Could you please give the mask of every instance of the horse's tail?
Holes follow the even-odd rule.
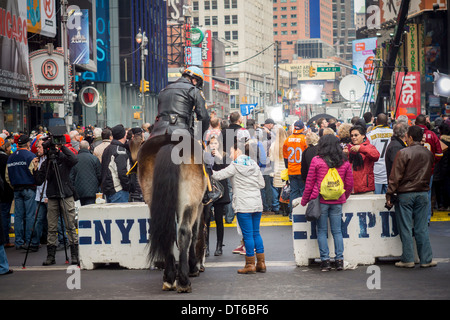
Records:
[[[174,145],[171,144],[161,147],[156,156],[155,161],[152,187],[153,191],[150,210],[151,214],[150,229],[150,245],[149,256],[150,262],[158,262],[165,261],[167,255],[171,250],[173,245],[176,240],[176,213],[177,209],[179,188],[180,166],[173,163],[170,156]]]

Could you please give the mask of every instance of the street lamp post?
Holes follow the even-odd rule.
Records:
[[[68,14],[67,10],[68,2],[67,0],[61,0],[61,14],[62,36],[62,45],[64,52],[64,109],[66,121],[66,126],[70,132],[73,121],[73,116],[72,111],[70,106],[69,85],[70,80],[69,77],[69,54],[68,41],[67,28]]]
[[[136,36],[135,39],[138,44],[140,44],[141,56],[141,87],[140,85],[141,91],[141,97],[142,115],[143,123],[145,123],[145,113],[146,115],[145,108],[145,56],[148,55],[148,51],[146,47],[148,43],[148,39],[145,32],[141,33],[141,28],[139,28],[139,32]]]

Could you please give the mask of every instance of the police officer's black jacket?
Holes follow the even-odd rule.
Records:
[[[159,94],[158,99],[158,116],[153,130],[152,131],[152,136],[164,134],[171,134],[177,129],[185,129],[190,131],[193,136],[194,112],[195,112],[197,119],[202,125],[202,136],[209,126],[209,117],[205,105],[205,100],[202,91],[196,87],[186,78],[182,78],[164,88]]]

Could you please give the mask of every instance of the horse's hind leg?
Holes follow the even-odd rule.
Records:
[[[175,258],[173,254],[173,250],[171,250],[171,251],[166,258],[164,271],[163,280],[163,285],[162,290],[165,291],[171,291],[176,289],[176,271]]]
[[[205,250],[205,224],[203,210],[203,206],[201,203],[198,208],[197,214],[197,218],[196,223],[193,228],[193,235],[192,240],[189,257],[190,276],[198,276],[199,272],[203,272],[205,270],[204,266]]]
[[[190,249],[192,236],[192,214],[194,213],[192,207],[187,206],[184,211],[180,225],[178,231],[179,262],[178,269],[178,274],[177,291],[180,293],[189,293],[192,291],[191,287],[191,283],[188,276],[189,272],[189,267],[188,254]]]

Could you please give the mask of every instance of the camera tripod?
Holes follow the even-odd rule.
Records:
[[[48,185],[48,176],[50,167],[52,167],[56,178],[57,184],[58,193],[59,197],[57,198],[58,202],[59,213],[59,217],[61,225],[63,239],[64,245],[65,256],[66,260],[65,263],[68,264],[69,262],[67,251],[66,238],[65,234],[66,234],[65,228],[64,221],[68,221],[67,216],[66,205],[64,199],[63,189],[57,161],[57,155],[56,150],[51,150],[47,156],[47,165],[46,169],[45,178],[38,206],[35,215],[33,226],[24,261],[22,266],[24,270],[27,267],[25,267],[29,252],[33,235],[36,231],[36,224],[40,207],[42,203],[44,192]],[[61,210],[61,202],[63,203],[62,208],[64,210]],[[79,266],[79,261],[77,263]]]

